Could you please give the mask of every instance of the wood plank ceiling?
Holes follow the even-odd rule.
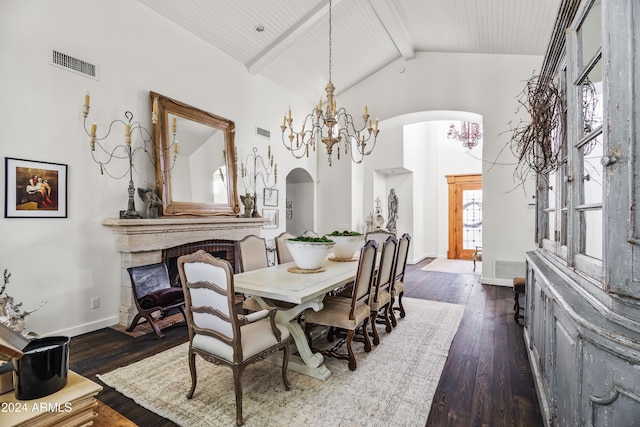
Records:
[[[492,54],[544,55],[561,0],[332,0],[332,79],[338,95],[399,58],[410,60],[419,52],[481,53]],[[329,0],[138,0],[143,4],[241,62],[252,74],[259,74],[315,103],[329,80]],[[261,25],[265,31],[255,31]]]

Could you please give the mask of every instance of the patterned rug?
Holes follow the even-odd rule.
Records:
[[[333,375],[327,382],[289,371],[288,377],[292,387],[290,391],[284,390],[279,367],[262,361],[244,370],[243,378],[243,413],[245,425],[265,427],[304,425],[315,426],[425,426],[431,404],[450,346],[463,314],[464,306],[423,300],[405,298],[406,316],[391,333],[387,334],[382,325],[377,326],[382,338],[380,344],[369,353],[365,353],[361,343],[353,343],[358,365],[356,371],[349,371],[346,361],[326,358],[325,363]],[[150,410],[183,426],[230,426],[235,424],[235,399],[232,374],[229,368],[216,366],[197,357],[198,384],[193,398],[188,401],[185,396],[191,383],[187,360],[187,343],[124,367],[98,376],[102,381]]]
[[[473,261],[469,260],[451,259],[436,258],[420,270],[425,271],[430,271],[452,273],[458,274],[481,275],[482,273],[482,261],[476,262],[476,269],[474,273],[473,268]]]

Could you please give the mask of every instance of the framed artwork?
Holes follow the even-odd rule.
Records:
[[[278,217],[278,209],[264,208],[263,207],[262,213],[262,217],[269,220],[268,222],[264,224],[263,228],[267,229],[268,228],[276,228],[279,226]]]
[[[5,218],[67,218],[67,165],[56,163],[10,158],[6,157],[5,162]]]
[[[290,200],[286,200],[286,209],[292,209],[292,201]]]
[[[264,188],[263,192],[264,200],[264,206],[278,206],[278,190],[276,189],[272,189]]]
[[[288,220],[292,220],[292,209],[287,209],[286,212],[286,219]]]

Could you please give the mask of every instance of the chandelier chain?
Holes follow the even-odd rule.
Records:
[[[329,82],[332,82],[332,2],[333,1],[329,0]]]

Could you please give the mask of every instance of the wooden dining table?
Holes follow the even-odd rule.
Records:
[[[323,300],[327,293],[349,283],[354,281],[357,273],[358,261],[334,261],[327,259],[322,263],[323,272],[293,272],[289,271],[291,267],[295,267],[295,263],[287,263],[235,274],[234,279],[235,291],[255,298],[262,308],[277,307],[276,322],[287,327],[293,337],[297,350],[297,354],[291,356],[289,362],[289,369],[323,380],[330,378],[331,373],[324,364],[323,356],[319,353],[314,353],[309,346],[303,330],[298,321],[299,314],[308,309],[318,311],[323,308]],[[290,303],[285,309],[278,302]]]

